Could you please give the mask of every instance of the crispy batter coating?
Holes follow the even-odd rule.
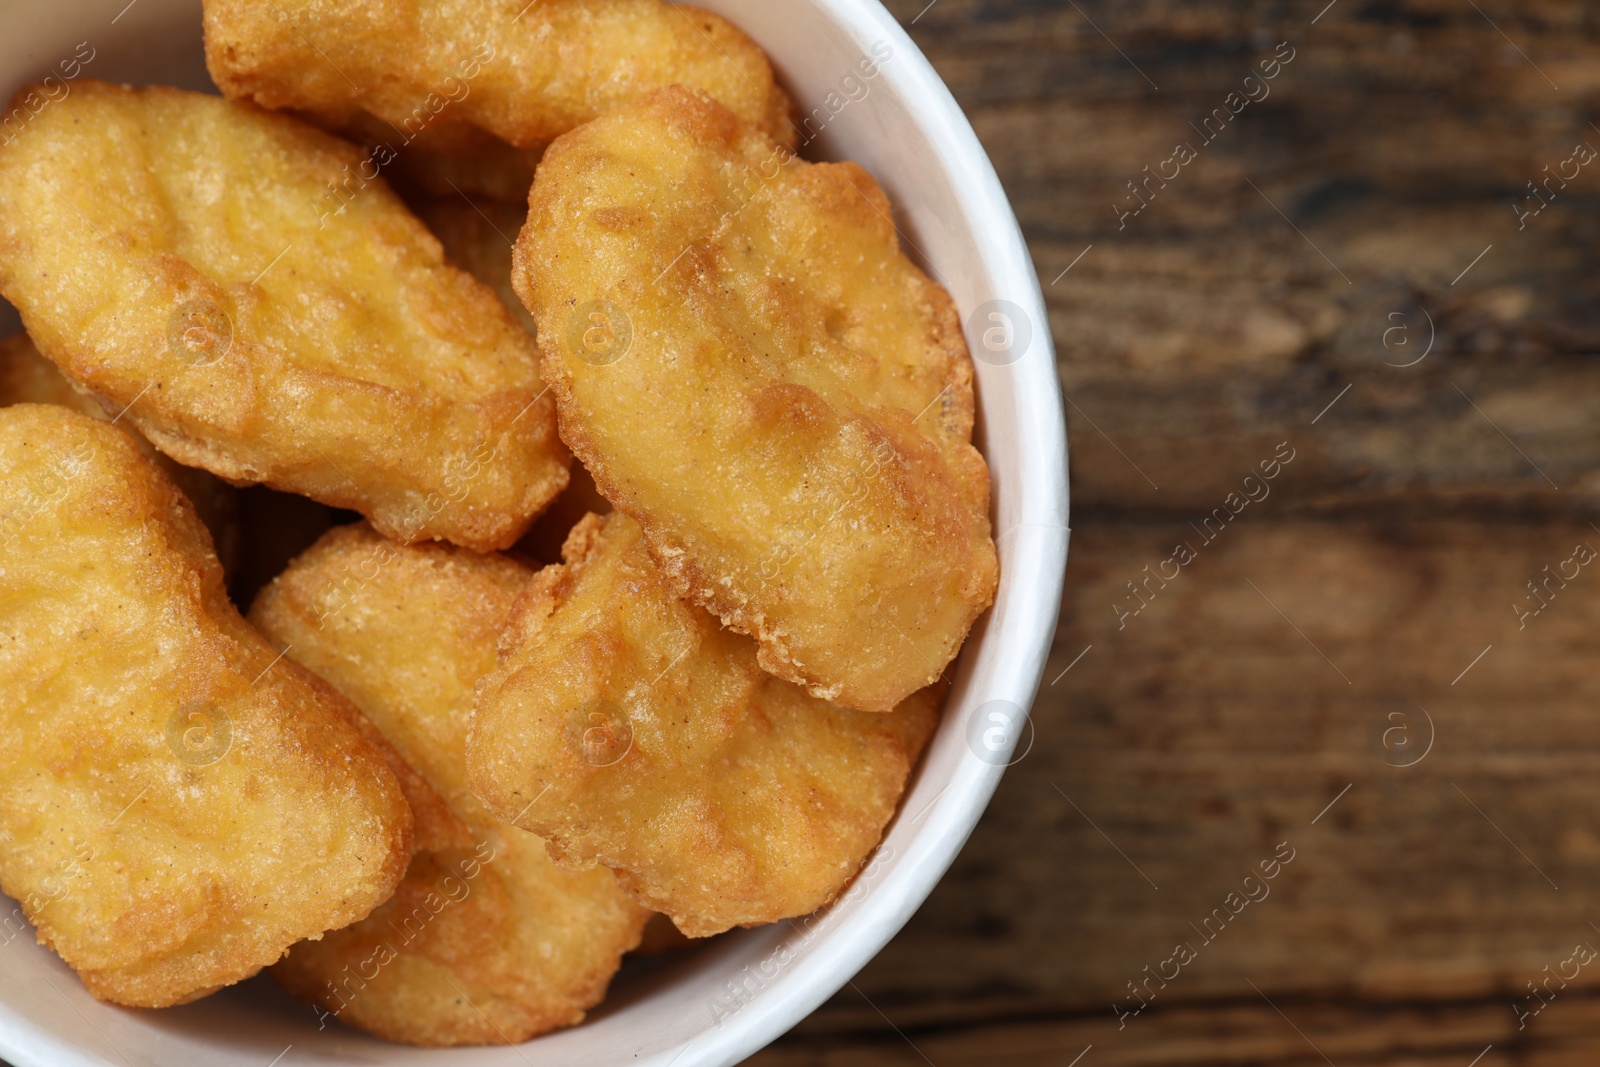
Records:
[[[57,367],[42,356],[24,331],[0,341],[0,407],[21,403],[57,404],[107,422],[112,418],[93,397],[74,388]],[[230,579],[238,567],[240,554],[240,503],[236,489],[207,472],[179,464],[163,454],[132,429],[127,430],[143,453],[155,460],[192,503],[212,537],[216,553]]]
[[[995,593],[998,565],[988,523],[988,468],[970,442],[973,422],[972,368],[953,302],[900,252],[887,199],[870,176],[856,164],[805,164],[710,100],[673,87],[562,137],[543,158],[516,253],[515,286],[537,321],[545,377],[558,397],[561,434],[614,506],[642,523],[652,553],[679,591],[759,641],[761,667],[848,708],[885,712],[938,677]]]
[[[396,540],[445,539],[483,549],[509,547],[565,484],[569,457],[555,435],[553,406],[539,381],[533,344],[485,287],[445,261],[439,244],[380,181],[366,181],[357,149],[293,119],[211,97],[161,88],[135,90],[80,80],[69,95],[42,111],[0,155],[0,293],[17,305],[37,346],[79,386],[117,408],[162,452],[238,483],[261,482],[364,514]]]
[[[20,900],[42,939],[74,967],[95,997],[147,1008],[183,1003],[241,979],[276,961],[292,943],[359,920],[392,894],[411,856],[412,815],[381,750],[364,737],[359,712],[324,682],[287,660],[240,617],[225,596],[220,568],[189,502],[122,430],[56,406],[24,404],[0,410],[0,887]]]
[[[511,560],[438,545],[403,547],[386,541],[363,524],[331,531],[261,594],[249,617],[270,639],[291,647],[290,655],[347,694],[422,777],[430,797],[413,796],[419,851],[394,899],[354,926],[296,946],[272,972],[290,991],[353,1025],[388,1039],[429,1046],[513,1043],[557,1027],[575,1024],[601,999],[623,953],[637,945],[649,913],[631,902],[605,868],[573,873],[555,866],[538,837],[495,820],[467,788],[465,749],[475,681],[495,666],[497,637],[533,570]]]
[[[921,691],[890,714],[857,713],[822,701],[758,669],[753,641],[719,627],[713,617],[675,598],[643,545],[639,526],[624,515],[588,516],[568,540],[566,565],[547,567],[523,593],[501,645],[501,666],[480,682],[467,755],[472,787],[493,813],[546,837],[552,858],[573,869],[603,863],[641,904],[666,914],[691,938],[804,914],[830,901],[853,876],[880,839],[912,767],[936,722],[934,691]]]
[[[486,161],[496,177],[515,170],[503,156],[473,143],[484,132],[534,154],[559,135],[662,87],[678,83],[708,93],[773,137],[792,146],[798,137],[790,104],[761,49],[728,21],[700,9],[654,0],[368,0],[205,0],[206,51],[211,76],[228,97],[305,114],[327,128],[388,149],[400,159],[425,158],[420,170],[436,193],[454,192],[425,177],[453,178],[438,162],[452,157]]]

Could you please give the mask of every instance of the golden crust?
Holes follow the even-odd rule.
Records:
[[[546,837],[552,858],[573,869],[605,864],[639,903],[667,915],[692,938],[808,913],[837,896],[878,843],[918,755],[936,723],[936,696],[924,690],[887,715],[854,712],[819,700],[758,669],[753,641],[719,627],[709,615],[676,599],[646,550],[637,523],[621,514],[585,518],[568,540],[566,565],[545,568],[523,594],[502,643],[500,667],[480,681],[467,755],[472,787],[493,813]]]
[[[517,148],[536,153],[554,138],[608,111],[673,83],[705,91],[772,136],[792,146],[798,137],[789,100],[778,85],[762,49],[726,20],[696,8],[649,0],[353,0],[205,0],[206,59],[213,79],[228,97],[305,114],[331,130],[391,147],[403,160],[417,148],[424,173],[451,174],[436,163],[451,156],[488,159],[495,174],[508,170],[494,151],[474,150],[473,133],[482,130]]]
[[[417,854],[394,898],[357,925],[296,946],[272,972],[287,989],[350,1024],[392,1040],[427,1046],[513,1043],[581,1020],[587,1008],[600,1001],[623,953],[637,945],[649,913],[633,904],[605,869],[573,873],[556,867],[538,837],[497,822],[466,787],[465,746],[475,681],[495,665],[497,637],[532,570],[503,556],[483,556],[442,545],[403,547],[387,542],[363,524],[332,530],[261,593],[249,617],[263,632],[350,697],[412,767],[421,784],[407,791],[417,812]]]
[[[148,1008],[183,1003],[241,979],[276,961],[292,943],[359,920],[393,892],[410,859],[412,815],[380,751],[361,736],[358,712],[323,682],[286,660],[240,617],[225,596],[220,568],[190,504],[122,430],[55,406],[24,404],[0,410],[0,728],[0,890],[19,899],[42,940],[73,966],[95,997]]]
[[[516,253],[513,283],[537,320],[545,377],[558,399],[561,434],[613,505],[641,522],[652,553],[676,589],[759,642],[761,667],[847,707],[883,712],[938,678],[995,592],[998,568],[988,520],[988,470],[972,444],[972,367],[952,301],[900,252],[887,198],[856,164],[805,164],[709,99],[672,87],[573,132],[552,145],[541,163]]]
[[[57,404],[106,422],[112,418],[95,398],[75,388],[56,366],[42,356],[24,331],[0,341],[0,408],[19,403]],[[226,573],[231,577],[238,566],[240,550],[240,510],[237,490],[207,472],[182,465],[163,455],[132,429],[129,433],[142,452],[154,460],[189,499],[212,536],[214,547]]]
[[[202,467],[238,484],[261,482],[367,515],[380,530],[402,541],[440,538],[482,549],[509,547],[566,483],[567,454],[554,433],[553,405],[539,381],[533,344],[486,288],[444,261],[440,245],[379,180],[366,181],[357,149],[295,120],[201,95],[160,88],[133,90],[82,80],[0,152],[0,292],[18,306],[37,346],[79,386],[119,409],[156,447],[186,465]]]

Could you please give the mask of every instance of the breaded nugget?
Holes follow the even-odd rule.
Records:
[[[936,721],[934,691],[921,691],[889,714],[858,713],[827,703],[758,669],[753,641],[720,627],[708,614],[675,598],[642,542],[638,525],[624,515],[590,516],[574,530],[566,548],[568,564],[543,569],[514,610],[498,668],[480,683],[466,755],[473,789],[494,814],[546,837],[552,858],[573,870],[603,863],[641,904],[668,915],[691,938],[807,913],[830,901],[857,872],[893,814],[905,781]]]
[[[94,398],[75,389],[55,366],[42,356],[24,331],[0,341],[0,407],[21,403],[57,404],[108,422],[112,418]],[[130,428],[129,433],[144,453],[154,459],[190,500],[213,539],[214,547],[226,573],[231,576],[238,566],[240,536],[238,491],[205,471],[183,466],[162,454]]]
[[[364,525],[332,530],[261,594],[249,617],[265,634],[350,697],[422,777],[434,799],[414,799],[419,851],[394,899],[354,926],[296,946],[272,972],[289,990],[353,1025],[389,1039],[430,1046],[518,1042],[550,1029],[577,1023],[602,996],[624,953],[637,944],[649,913],[632,903],[607,869],[572,872],[555,867],[538,837],[495,820],[467,788],[465,749],[475,681],[495,666],[497,638],[532,570],[509,559],[437,545],[401,547],[384,540]]]
[[[364,514],[396,540],[445,539],[483,549],[509,547],[565,484],[569,457],[555,435],[553,407],[539,380],[533,344],[486,287],[444,261],[440,245],[381,182],[364,180],[357,149],[296,120],[207,96],[160,88],[133,90],[80,80],[70,95],[44,110],[0,154],[0,293],[17,305],[37,346],[79,386],[119,409],[162,452],[240,484],[261,482]]]
[[[205,0],[206,53],[211,76],[228,97],[304,114],[327,128],[384,148],[386,156],[487,159],[495,176],[509,170],[502,153],[474,151],[473,132],[483,130],[516,148],[536,153],[556,137],[610,110],[673,83],[707,92],[776,139],[792,145],[798,138],[790,104],[761,49],[727,20],[695,8],[653,0],[322,0]],[[432,161],[423,163],[423,174],[452,175]]]
[[[558,397],[561,434],[617,509],[636,518],[673,587],[759,642],[761,667],[846,707],[884,712],[939,677],[996,591],[997,563],[988,520],[989,482],[986,464],[970,443],[974,413],[971,363],[952,300],[900,252],[887,198],[856,164],[805,164],[710,100],[674,87],[576,130],[552,145],[541,165],[516,253],[514,284],[537,321],[545,378]]]
[[[40,938],[73,966],[95,997],[145,1008],[183,1003],[239,980],[278,960],[292,943],[359,920],[392,894],[411,856],[412,815],[382,752],[362,735],[359,712],[324,682],[287,660],[240,617],[224,594],[221,570],[190,504],[121,430],[60,407],[26,404],[0,410],[0,889],[21,901]]]

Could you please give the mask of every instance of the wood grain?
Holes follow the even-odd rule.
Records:
[[[912,29],[970,113],[1013,198],[1047,289],[1065,384],[1080,426],[1099,425],[1127,458],[1092,430],[1074,458],[1074,497],[1079,509],[1188,508],[1208,501],[1229,467],[1215,458],[1307,424],[1347,383],[1356,386],[1323,429],[1321,476],[1304,488],[1309,501],[1370,494],[1384,507],[1397,491],[1453,496],[1489,490],[1538,497],[1551,487],[1535,468],[1592,505],[1600,479],[1600,436],[1591,412],[1597,320],[1593,298],[1572,280],[1596,273],[1599,176],[1591,166],[1521,231],[1511,202],[1581,140],[1598,146],[1595,15],[1569,4],[1531,4],[1497,23],[1564,86],[1558,93],[1470,5],[1341,3],[1314,27],[1300,4],[1124,4],[1093,15],[1130,59],[1125,60],[1068,5],[939,1]],[[1296,52],[1259,103],[1252,103],[1208,146],[1193,129],[1282,40]],[[1120,229],[1113,204],[1136,205],[1125,184],[1170,157],[1177,141],[1199,146],[1199,156]],[[1420,308],[1433,317],[1438,334],[1430,358],[1409,369],[1428,332]],[[1470,406],[1469,397],[1525,450],[1525,460]],[[1461,284],[1449,284],[1488,246],[1494,246]],[[1160,76],[1156,93],[1131,65]],[[1066,278],[1047,284],[1092,245]]]
[[[770,1065],[938,1064],[1472,1064],[1592,1064],[1600,1047],[1600,966],[1589,965],[1519,1029],[1533,983],[1599,937],[1600,821],[1595,634],[1600,631],[1600,567],[1566,563],[1571,580],[1550,579],[1583,543],[1600,549],[1600,240],[1600,166],[1590,162],[1521,228],[1512,203],[1582,143],[1600,138],[1600,10],[1570,1],[1339,0],[1319,17],[1324,2],[899,0],[889,3],[966,107],[1014,202],[1048,298],[1071,434],[1074,531],[1062,623],[1034,714],[1034,748],[1008,775],[964,854],[904,932],[843,992],[752,1063]],[[1295,58],[1133,218],[1127,182],[1168,157],[1280,41]],[[1232,915],[1223,902],[1283,842],[1296,851],[1263,898]],[[1137,1016],[1131,990],[1182,944],[1195,954]],[[1238,507],[1246,479],[1285,442],[1295,455],[1260,499]],[[1161,569],[1183,543],[1195,558]]]

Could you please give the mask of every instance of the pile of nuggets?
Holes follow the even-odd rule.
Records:
[[[0,345],[0,886],[97,998],[141,1008],[185,1004],[266,968],[328,1019],[419,1046],[512,1043],[582,1020],[632,950],[812,913],[839,895],[877,845],[938,716],[942,676],[997,588],[985,462],[973,446],[972,366],[951,299],[901,253],[886,195],[860,166],[799,159],[800,128],[763,52],[720,17],[656,0],[205,0],[207,62],[223,97],[91,82],[22,90],[0,149],[0,290],[28,331]]]

